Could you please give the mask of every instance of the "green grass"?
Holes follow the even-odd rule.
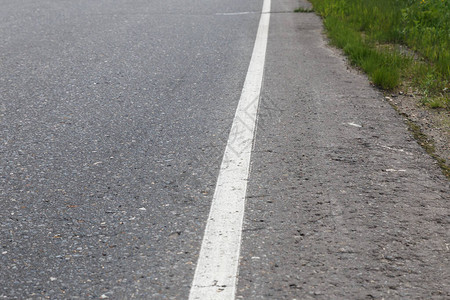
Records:
[[[431,108],[435,109],[439,108],[443,108],[449,110],[450,110],[450,102],[448,96],[447,98],[443,97],[423,97],[421,103]]]
[[[310,13],[315,11],[312,9],[300,7],[296,9],[295,8],[294,12],[299,13]]]
[[[431,107],[449,109],[450,67],[450,0],[311,0],[315,11],[323,17],[325,26],[333,44],[343,49],[352,63],[362,68],[369,76],[375,85],[388,90],[396,88],[401,84],[411,85],[425,98],[424,103]],[[405,54],[402,48],[408,49]]]

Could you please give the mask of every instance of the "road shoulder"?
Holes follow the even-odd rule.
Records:
[[[275,13],[295,9],[295,1],[280,1],[273,5],[265,75],[251,175],[248,189],[237,299],[323,299],[404,298],[443,299],[450,296],[450,251],[448,242],[450,238],[450,204],[447,200],[450,189],[447,181],[434,161],[416,142],[401,117],[385,100],[383,95],[372,87],[365,76],[348,70],[344,58],[329,49],[321,34],[322,28],[319,18],[313,14]]]

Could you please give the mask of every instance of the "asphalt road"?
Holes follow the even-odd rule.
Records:
[[[48,297],[52,299],[71,298],[97,298],[103,295],[117,299],[130,297],[156,299],[182,298],[188,294],[221,159],[250,59],[260,14],[226,15],[234,12],[261,11],[261,1],[196,1],[188,4],[177,1],[1,1],[0,23],[1,101],[2,105],[1,128],[2,187],[0,207],[1,221],[1,295],[7,298]]]
[[[110,0],[50,1],[0,0],[0,173],[0,297],[7,299],[187,299],[189,294],[221,162],[250,61],[261,14],[262,0],[201,0],[184,3],[178,1]],[[241,258],[236,299],[449,299],[450,295],[450,185],[432,159],[415,142],[402,119],[362,75],[348,68],[340,54],[325,45],[318,16],[290,13],[303,2],[291,0],[273,0],[272,11],[257,132],[253,150],[242,241]]]

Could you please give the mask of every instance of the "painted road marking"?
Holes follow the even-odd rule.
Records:
[[[249,174],[251,153],[254,140],[258,108],[263,76],[269,26],[271,1],[264,0],[258,31],[249,67],[223,158],[209,215],[189,298],[190,300],[199,299],[205,300],[234,299],[237,281],[242,228],[244,214],[247,183]]]

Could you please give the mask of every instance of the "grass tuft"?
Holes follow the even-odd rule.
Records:
[[[299,13],[310,13],[315,11],[312,9],[300,7],[296,9],[295,8],[294,12]]]
[[[439,97],[425,97],[421,99],[422,104],[423,104],[433,109],[444,109],[449,110],[450,108],[450,103],[449,98]]]
[[[384,66],[375,70],[372,75],[372,80],[375,85],[384,89],[392,89],[397,86],[398,86],[400,80],[399,79],[399,73],[398,69],[392,69],[388,67]]]

